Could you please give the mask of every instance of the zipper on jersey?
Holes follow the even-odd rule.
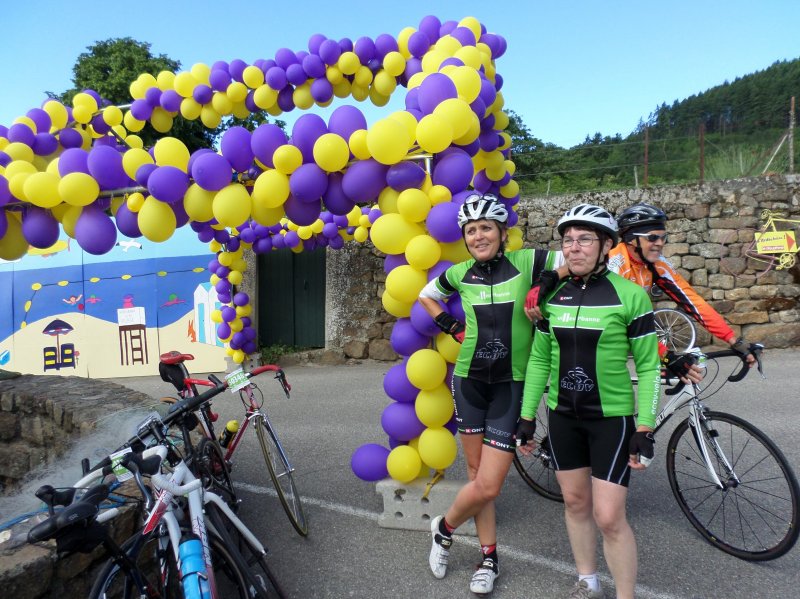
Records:
[[[496,338],[496,315],[494,310],[493,287],[493,283],[492,268],[491,264],[487,264],[487,278],[489,283],[490,293],[490,305],[491,307],[490,312],[492,316],[492,333],[493,331],[492,339]],[[493,383],[493,372],[496,362],[493,360],[489,372],[489,383]]]
[[[577,364],[578,351],[577,347],[578,347],[577,339],[578,319],[581,309],[587,284],[586,279],[579,287],[580,293],[580,297],[575,315],[575,320],[573,328],[573,335],[574,339],[573,348],[573,364]],[[577,395],[575,391],[573,391],[572,396],[573,406],[573,410],[577,419],[580,419],[580,414],[578,408]]]

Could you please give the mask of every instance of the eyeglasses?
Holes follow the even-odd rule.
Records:
[[[581,247],[587,247],[591,246],[594,242],[600,240],[596,237],[592,238],[586,237],[581,237],[577,239],[566,238],[562,239],[561,243],[562,247],[567,248],[571,248],[575,242]]]
[[[648,242],[654,243],[660,240],[666,242],[668,235],[667,233],[661,235],[652,233],[648,234],[642,233],[633,233],[634,236],[645,238]]]

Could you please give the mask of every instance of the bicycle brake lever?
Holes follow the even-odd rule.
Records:
[[[755,358],[757,363],[757,368],[762,379],[767,379],[763,371],[763,365],[761,357],[764,348],[763,344],[757,343],[751,343],[749,348],[751,352]]]

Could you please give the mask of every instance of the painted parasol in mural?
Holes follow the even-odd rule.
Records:
[[[73,327],[61,319],[54,319],[42,331],[44,334],[56,337],[56,343],[55,347],[56,351],[55,360],[56,364],[60,365],[61,361],[60,350],[60,336],[65,335],[74,330]]]

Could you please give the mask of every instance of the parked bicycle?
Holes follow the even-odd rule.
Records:
[[[798,539],[798,512],[800,508],[800,488],[794,473],[782,452],[766,434],[742,418],[724,412],[712,411],[703,403],[727,383],[741,381],[750,372],[744,357],[731,349],[705,353],[709,365],[716,364],[717,372],[705,386],[679,384],[665,391],[667,398],[656,419],[656,434],[679,409],[688,408],[689,414],[675,429],[667,442],[666,463],[670,487],[684,515],[708,542],[725,552],[745,560],[764,561],[778,558],[792,549]],[[536,447],[530,455],[515,454],[514,464],[521,477],[534,491],[551,500],[561,501],[562,497],[555,474],[549,445],[545,401],[537,416]],[[718,360],[735,356],[742,361],[740,370],[723,379],[713,392],[708,392],[719,372]],[[759,373],[763,376],[761,356],[763,345],[751,343],[750,351],[756,358]]]
[[[229,474],[233,463],[233,457],[248,428],[252,425],[270,477],[282,506],[295,530],[302,536],[308,536],[308,524],[300,495],[297,490],[293,475],[294,471],[264,408],[264,394],[252,380],[253,376],[265,372],[273,372],[285,395],[289,399],[291,387],[282,369],[275,365],[264,365],[253,369],[249,375],[241,369],[227,376],[226,381],[231,390],[238,393],[244,409],[242,424],[229,422],[221,437],[225,447],[220,446],[214,426],[217,416],[211,409],[210,404],[199,410],[198,414],[205,443],[198,451],[200,461],[207,475],[206,480],[210,482],[233,504],[236,500],[236,493]],[[208,380],[192,378],[184,363],[193,359],[193,355],[172,351],[160,355],[159,371],[163,380],[173,384],[182,398],[198,396],[197,386],[212,387],[222,383],[213,373]]]

